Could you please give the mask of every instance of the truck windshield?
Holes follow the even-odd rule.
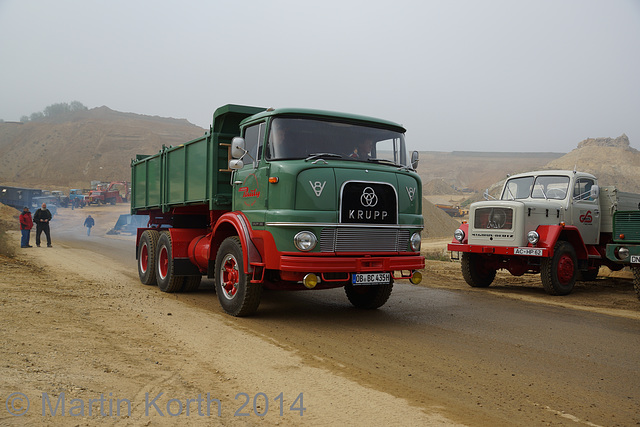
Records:
[[[548,199],[561,200],[566,197],[569,183],[569,177],[563,176],[540,176],[536,177],[525,177],[515,178],[507,181],[500,200],[509,200],[530,198],[539,199]]]
[[[303,118],[278,117],[272,120],[270,128],[266,156],[268,160],[285,159],[315,159],[319,158],[328,159],[343,159],[353,161],[374,162],[404,166],[410,166],[410,160],[407,155],[403,133],[389,129],[370,127],[348,122]]]

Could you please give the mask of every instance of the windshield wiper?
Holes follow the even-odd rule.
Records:
[[[312,153],[304,160],[307,161],[325,158],[344,158],[344,156],[340,154],[330,153]]]
[[[391,165],[400,167],[404,166],[387,159],[377,158],[368,158],[367,161],[371,162],[388,164]]]

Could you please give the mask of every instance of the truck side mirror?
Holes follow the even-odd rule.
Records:
[[[598,185],[594,185],[591,187],[590,194],[590,198],[591,200],[595,200],[598,198],[599,194],[599,187]]]
[[[419,160],[419,152],[417,151],[413,151],[411,157],[411,165],[414,170],[416,170],[418,166]]]
[[[235,137],[232,139],[231,148],[231,154],[233,158],[238,159],[242,157],[246,152],[245,145],[245,139],[241,137]]]
[[[235,170],[243,168],[244,164],[242,160],[238,159],[233,159],[229,161],[229,169]]]

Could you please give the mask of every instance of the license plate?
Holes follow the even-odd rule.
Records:
[[[640,255],[631,255],[630,263],[640,263]]]
[[[543,250],[539,248],[515,248],[514,250],[514,254],[517,255],[538,256],[542,256],[543,254]]]
[[[366,273],[352,274],[352,285],[370,285],[385,284],[390,282],[391,278],[390,273]]]

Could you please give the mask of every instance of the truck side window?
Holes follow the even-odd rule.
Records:
[[[574,200],[586,200],[591,201],[595,200],[591,197],[591,189],[594,184],[594,180],[587,178],[580,178],[576,180],[574,187],[574,191],[573,196]]]
[[[243,159],[244,165],[251,164],[256,165],[258,158],[258,150],[259,144],[261,147],[260,135],[264,136],[264,123],[251,126],[245,129],[245,148],[247,151],[247,153]],[[262,133],[260,131],[262,127]]]

